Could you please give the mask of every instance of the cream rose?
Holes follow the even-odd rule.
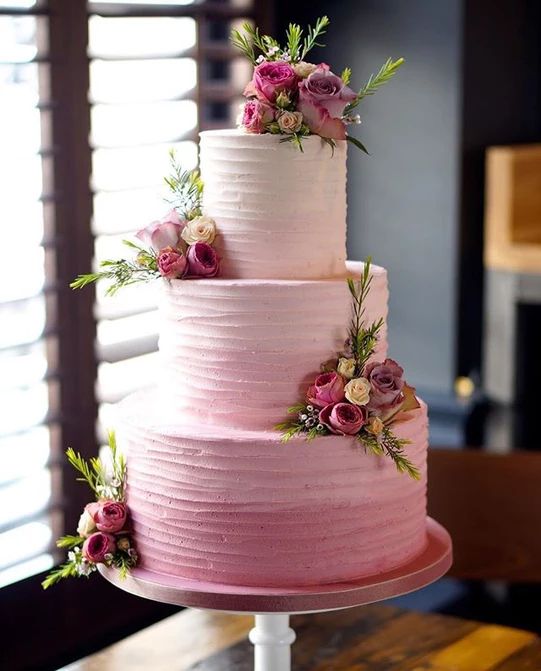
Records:
[[[85,509],[81,515],[79,521],[77,528],[77,532],[81,537],[86,538],[96,531],[96,525],[94,520],[91,514]]]
[[[302,124],[303,118],[302,113],[296,112],[285,111],[280,114],[277,120],[279,128],[282,132],[291,134],[296,132],[300,130]]]
[[[208,244],[212,244],[216,236],[216,225],[213,219],[207,216],[199,216],[188,222],[182,231],[181,236],[186,243],[190,245],[200,242],[204,242]]]
[[[354,359],[340,358],[338,362],[337,372],[345,378],[349,380],[353,378],[355,373],[355,369],[356,363]]]
[[[307,77],[314,72],[318,67],[314,64],[302,61],[293,66],[295,73],[299,78],[303,79]]]
[[[370,382],[365,378],[361,377],[350,380],[345,386],[344,390],[346,398],[353,404],[361,406],[365,405],[369,402],[370,396]]]

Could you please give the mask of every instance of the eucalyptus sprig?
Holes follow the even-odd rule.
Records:
[[[347,105],[344,111],[344,115],[346,116],[357,107],[361,100],[367,96],[373,95],[380,87],[392,79],[404,62],[404,58],[400,58],[394,61],[390,58],[388,58],[377,73],[370,76],[367,82],[359,91],[355,99]]]
[[[164,179],[174,197],[168,201],[177,211],[184,220],[189,220],[202,215],[202,205],[203,183],[200,176],[199,170],[183,170],[180,164],[177,160],[175,151],[172,148],[169,153],[171,174]]]

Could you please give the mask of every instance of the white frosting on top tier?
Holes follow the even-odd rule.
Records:
[[[235,427],[239,429],[269,429],[287,418],[287,408],[301,400],[318,373],[320,364],[332,358],[343,349],[351,317],[352,301],[345,279],[288,281],[284,280],[237,280],[213,279],[209,280],[163,282],[161,307],[162,324],[160,342],[163,370],[161,381],[178,419],[187,422]],[[372,285],[365,304],[365,319],[367,324],[387,315],[388,288],[386,270],[372,265]],[[386,326],[381,331],[376,351],[379,358],[384,358],[387,351]],[[350,263],[348,267],[352,276],[360,276],[363,263]]]
[[[219,233],[215,246],[221,258],[221,276],[228,278],[320,279],[344,275],[346,254],[346,141],[337,141],[334,151],[316,135],[303,139],[303,153],[291,143],[281,142],[282,136],[267,134],[249,134],[236,129],[201,132],[200,153],[201,175],[204,183],[203,212],[216,221]]]

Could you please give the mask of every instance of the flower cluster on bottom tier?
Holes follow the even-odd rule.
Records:
[[[385,572],[408,561],[422,552],[426,542],[426,459],[428,428],[426,405],[395,426],[396,435],[410,441],[408,456],[422,474],[419,482],[398,473],[391,460],[365,453],[355,438],[334,435],[312,440],[294,439],[284,446],[276,432],[245,431],[228,428],[175,425],[166,411],[166,402],[154,391],[135,394],[124,402],[121,413],[120,444],[128,457],[127,496],[142,567],[160,573],[220,583],[255,586],[300,586],[341,582]]]

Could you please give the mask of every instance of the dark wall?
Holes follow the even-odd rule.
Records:
[[[297,2],[277,0],[277,28],[280,32],[291,19],[305,24],[326,13],[332,19],[324,51],[313,51],[313,60],[325,59],[337,71],[349,64],[353,70],[352,85],[359,86],[389,56],[405,56],[406,62],[396,79],[359,107],[363,123],[351,132],[359,135],[373,155],[368,158],[350,148],[348,186],[348,245],[350,258],[362,258],[368,254],[388,269],[391,288],[389,325],[392,355],[401,360],[422,392],[450,393],[456,374],[478,374],[481,360],[483,273],[482,248],[485,148],[492,144],[541,140],[540,69],[539,46],[541,3],[534,0],[357,0]]]

